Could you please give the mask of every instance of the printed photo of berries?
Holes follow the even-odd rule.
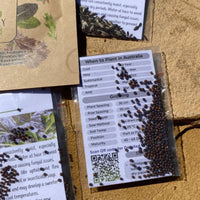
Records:
[[[52,110],[45,110],[47,111],[43,111],[25,114],[3,118],[0,118],[0,147],[8,147],[18,145],[20,145],[42,141],[49,140],[56,138],[56,130],[54,114]]]

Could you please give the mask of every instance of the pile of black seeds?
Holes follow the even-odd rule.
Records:
[[[1,176],[0,185],[0,198],[1,200],[5,200],[5,199],[10,191],[10,186],[15,183],[18,182],[17,176],[19,176],[19,174],[15,169],[8,165],[5,167],[1,167],[7,162],[7,158],[11,157],[10,156],[4,153],[2,154],[0,154],[0,162],[1,168],[0,172]]]
[[[141,114],[138,119],[141,119],[143,124],[140,128],[143,134],[144,135],[138,134],[139,139],[143,147],[144,156],[150,160],[150,166],[148,169],[151,176],[163,176],[167,174],[174,174],[175,169],[173,161],[173,154],[169,147],[168,134],[168,120],[165,111],[162,94],[162,88],[161,81],[158,75],[154,75],[155,80],[152,86],[148,89],[152,94],[153,99],[151,105],[147,110],[143,107],[140,111]]]
[[[29,129],[30,130],[34,130],[34,127],[30,126],[31,127],[23,128],[19,127],[15,128],[10,131],[11,134],[9,136],[9,140],[15,143],[15,144],[19,144],[20,141],[24,142],[26,141],[28,141],[33,138],[28,134]]]
[[[118,62],[117,67],[111,66],[112,69],[117,71],[117,77],[122,80],[128,80],[129,87],[134,90],[135,89],[139,90],[132,93],[137,96],[137,92],[143,93],[144,97],[140,98],[130,99],[134,109],[133,115],[142,123],[141,126],[137,126],[138,132],[138,137],[140,142],[140,146],[138,149],[138,153],[142,154],[150,161],[142,163],[146,166],[139,166],[135,164],[133,159],[130,159],[130,163],[136,170],[141,171],[144,167],[146,170],[144,176],[138,176],[139,179],[146,178],[161,176],[165,176],[167,174],[175,174],[175,164],[173,161],[173,153],[169,145],[168,134],[168,120],[165,111],[162,94],[162,85],[161,80],[158,75],[154,75],[153,72],[150,72],[151,76],[153,76],[154,81],[149,80],[137,81],[136,79],[132,79],[125,68]],[[145,104],[147,100],[145,96],[152,96],[152,103],[149,105]],[[126,111],[128,112],[123,114],[126,117],[132,117],[130,109]],[[117,84],[117,90],[120,90],[118,79],[114,82]],[[126,148],[125,151],[127,152],[132,149],[130,145],[130,148]],[[121,119],[122,124],[118,123],[118,127],[122,127],[123,122]],[[121,90],[126,93],[128,91]],[[135,176],[131,177],[135,179]],[[125,124],[123,127],[126,127]]]
[[[81,30],[88,35],[95,36],[105,37],[110,38],[115,38],[128,40],[132,40],[137,41],[137,39],[131,34],[128,33],[130,32],[125,32],[123,29],[123,28],[116,24],[113,24],[112,22],[105,19],[105,16],[99,17],[98,18],[97,13],[90,12],[88,8],[80,6],[79,9],[79,13],[81,26]],[[138,30],[141,26],[141,24],[138,25],[138,26],[134,28],[134,30]]]

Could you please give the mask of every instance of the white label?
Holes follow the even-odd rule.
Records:
[[[6,160],[0,160],[0,168],[1,172],[10,167],[11,165],[13,172],[18,173],[16,177],[4,176],[2,172],[0,178],[6,188],[1,197],[6,200],[18,199],[29,200],[39,200],[50,199],[48,200],[66,199],[64,184],[62,174],[61,164],[59,163],[60,159],[58,148],[57,136],[54,117],[52,99],[51,94],[49,90],[28,90],[28,91],[9,93],[4,93],[0,94],[0,139],[1,157]],[[10,180],[10,186],[6,181]],[[11,174],[11,169],[7,171]],[[16,178],[17,181],[12,182]]]
[[[150,160],[144,156],[144,146],[142,145],[140,137],[144,137],[144,133],[142,133],[141,128],[148,121],[143,118],[139,120],[140,112],[148,112],[148,109],[152,103],[153,96],[149,89],[154,83],[155,79],[154,75],[155,71],[153,59],[151,50],[146,51],[130,52],[96,56],[86,57],[80,58],[82,83],[82,87],[78,87],[78,93],[80,108],[83,135],[89,187],[98,187],[104,185],[111,185],[143,180],[149,179],[154,177],[149,176],[148,168],[150,168]]]
[[[77,0],[81,6],[88,7],[91,12],[96,13],[97,13],[99,17],[105,16],[105,19],[112,22],[113,23],[118,25],[123,28],[126,33],[129,32],[129,35],[131,35],[135,36],[138,40],[142,39],[143,31],[144,16],[145,4],[145,0],[120,0],[122,1],[116,0],[110,0],[112,1],[106,0],[103,1],[99,0]]]

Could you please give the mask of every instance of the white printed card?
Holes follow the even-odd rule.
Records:
[[[173,175],[175,167],[173,162],[171,150],[168,139],[168,121],[163,102],[163,90],[159,74],[156,74],[152,53],[149,49],[144,51],[138,51],[113,54],[84,57],[80,58],[80,62],[82,86],[78,87],[78,95],[80,107],[83,137],[89,187],[95,187],[125,183],[145,180]]]
[[[60,199],[65,200],[66,197],[58,148],[57,134],[56,130],[51,93],[49,90],[27,90],[29,91],[1,93],[0,96],[0,177],[1,181],[0,188],[0,199],[5,200],[56,200]]]

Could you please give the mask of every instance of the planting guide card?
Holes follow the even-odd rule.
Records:
[[[80,58],[80,66],[81,70],[82,86],[78,88],[78,94],[80,110],[86,162],[89,187],[96,187],[137,181],[173,175],[174,169],[173,160],[168,141],[167,119],[162,105],[161,92],[162,92],[160,82],[155,73],[153,58],[151,50],[140,51],[85,57]]]
[[[65,189],[64,186],[60,161],[60,155],[58,149],[57,135],[54,116],[51,92],[48,90],[28,90],[23,92],[3,93],[0,94],[0,180],[0,199],[3,200],[21,199],[26,200],[49,200],[66,199]]]
[[[122,1],[116,0],[110,0],[112,1],[106,0],[102,1],[96,0],[77,0],[79,5],[84,8],[84,7],[89,9],[89,12],[84,11],[80,10],[81,14],[82,29],[87,32],[91,32],[83,27],[87,27],[86,22],[90,23],[94,20],[90,19],[90,18],[95,17],[94,13],[98,14],[96,15],[102,19],[100,21],[96,18],[96,21],[99,21],[99,22],[103,26],[105,26],[105,30],[101,30],[100,32],[107,32],[107,29],[109,29],[109,34],[112,35],[112,30],[108,28],[106,28],[108,24],[110,26],[112,25],[106,21],[111,21],[113,26],[113,31],[119,28],[119,31],[121,33],[121,37],[134,38],[141,40],[143,38],[144,18],[145,4],[146,0],[120,0]],[[99,25],[94,23],[93,27],[98,27]],[[113,37],[117,36],[118,34],[113,32]],[[88,28],[92,30],[92,26]],[[120,29],[121,27],[123,30],[123,33]],[[103,22],[102,21],[102,20],[108,20]],[[102,35],[104,34],[98,33],[96,33]],[[85,18],[88,18],[86,21]],[[88,13],[91,12],[90,14]]]

